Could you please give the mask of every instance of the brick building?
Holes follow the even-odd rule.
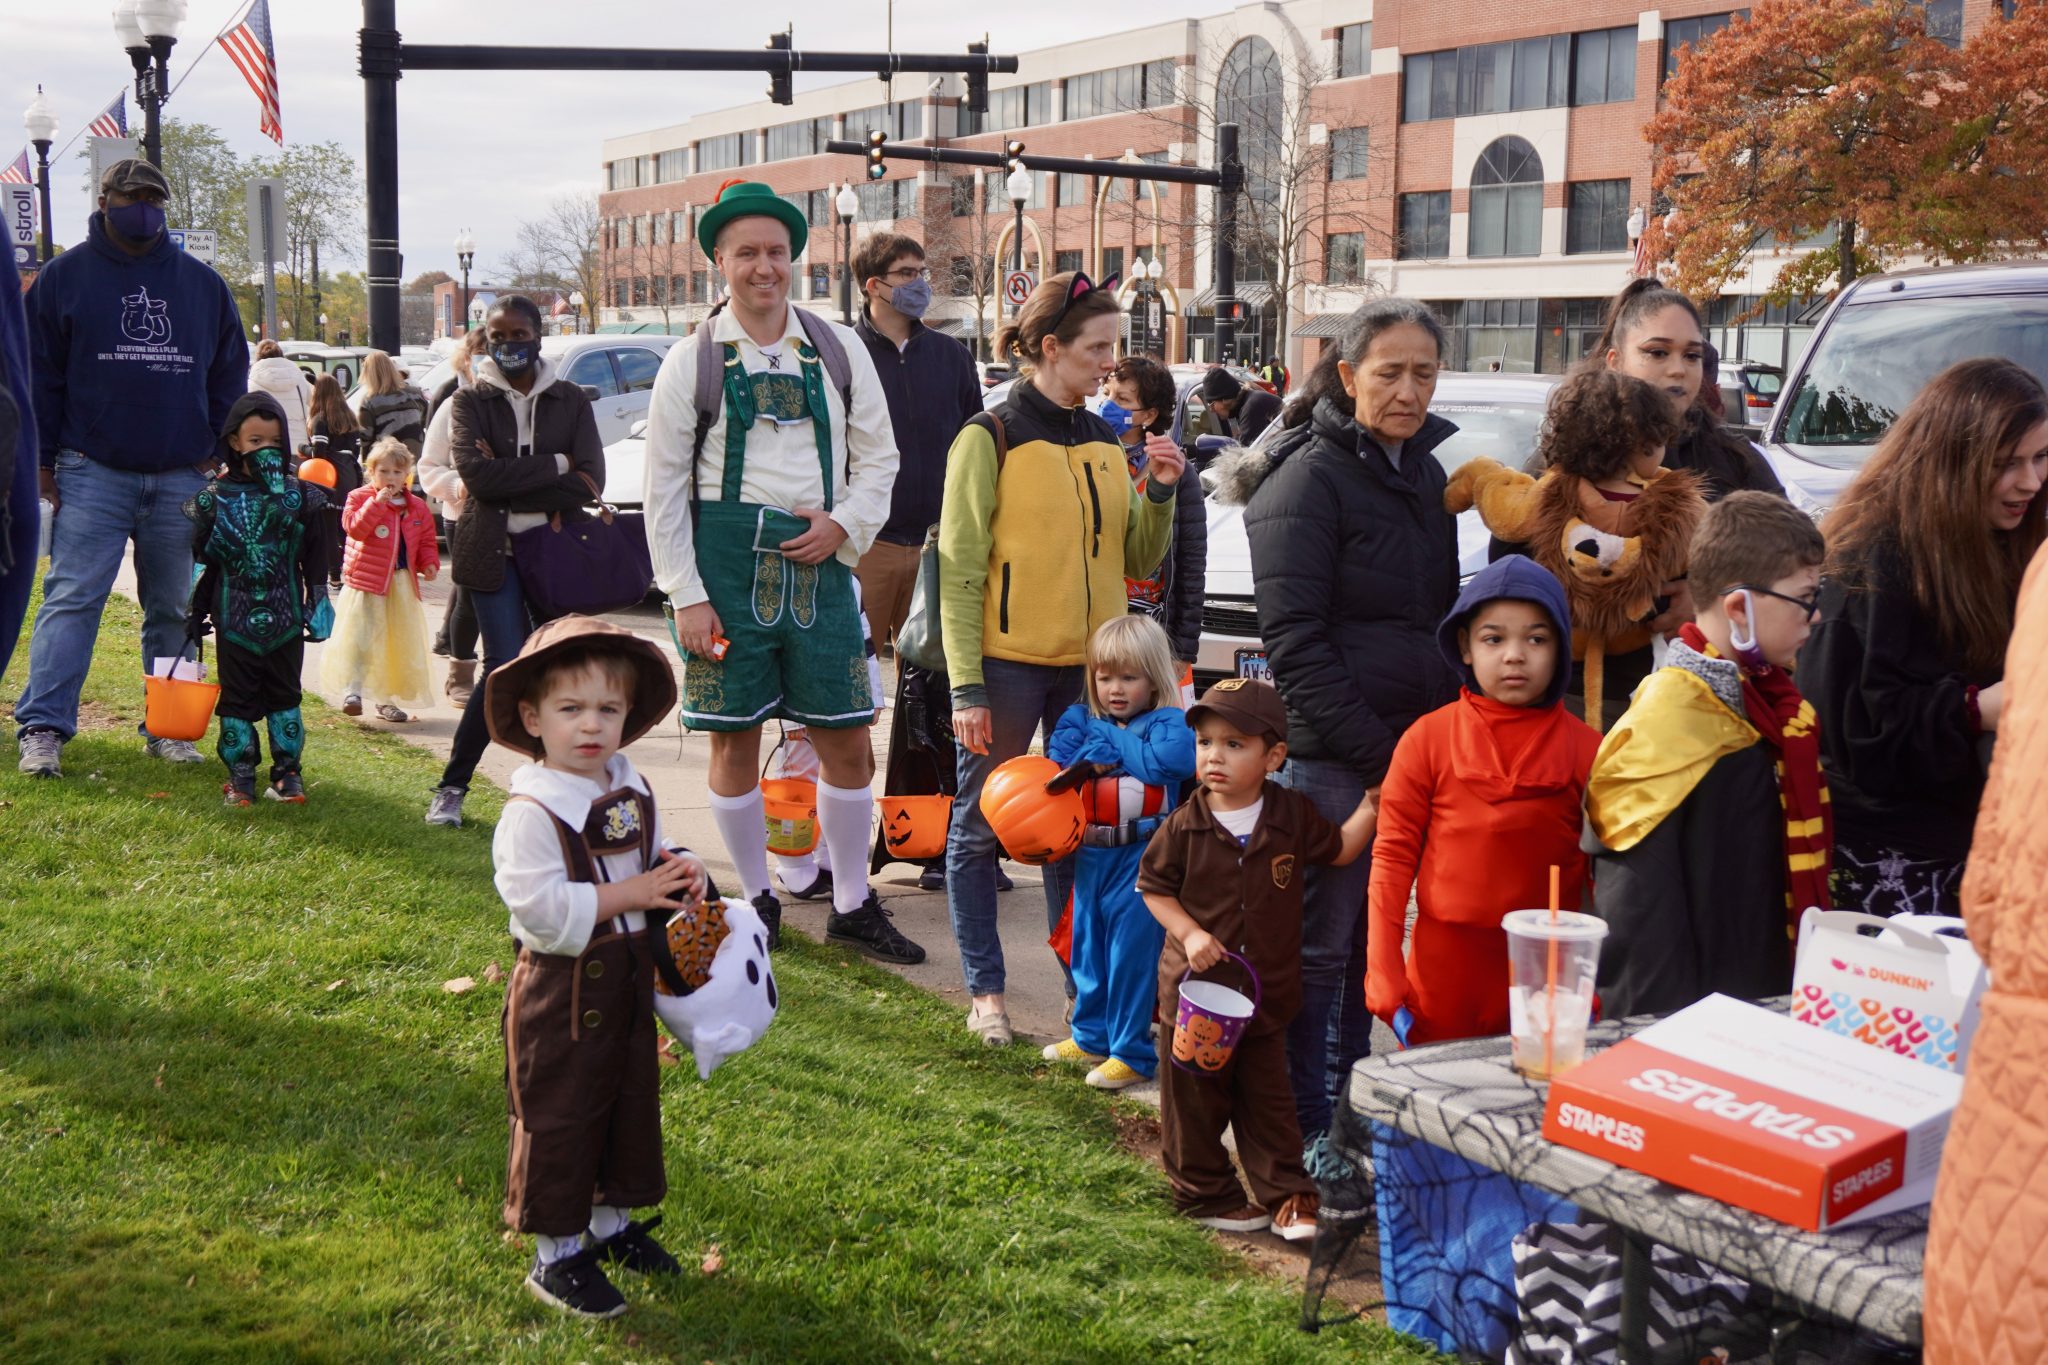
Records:
[[[1013,207],[1000,173],[890,162],[887,180],[865,182],[859,158],[822,154],[824,142],[884,128],[892,139],[995,150],[1014,137],[1035,154],[1212,165],[1218,119],[1240,124],[1250,182],[1238,271],[1240,356],[1268,353],[1280,335],[1297,370],[1369,292],[1392,292],[1431,301],[1452,328],[1458,368],[1560,371],[1589,346],[1603,303],[1631,274],[1631,212],[1654,212],[1643,127],[1682,46],[1710,39],[1732,12],[1727,0],[1668,0],[1656,7],[1614,0],[1286,0],[1021,53],[1019,73],[993,78],[987,117],[960,110],[961,78],[899,78],[891,105],[873,79],[802,93],[790,107],[764,101],[605,141],[601,207],[607,286],[597,321],[610,327],[688,330],[716,296],[715,272],[691,239],[695,213],[731,177],[763,180],[804,208],[814,229],[793,294],[800,303],[837,316],[848,234],[833,205],[840,183],[855,182],[854,238],[888,226],[926,242],[938,297],[931,321],[971,341],[993,329],[1000,309],[1000,270],[1011,264]],[[1213,359],[1212,193],[1206,189],[1038,173],[1025,207],[1024,262],[1033,271],[1085,268],[1098,279],[1158,258],[1167,357]],[[1739,328],[1722,325],[1768,289],[1781,259],[1760,250],[1745,277],[1710,309],[1723,354],[1784,363],[1804,339],[1786,308]],[[1928,0],[1932,26],[1958,41],[2004,0]]]

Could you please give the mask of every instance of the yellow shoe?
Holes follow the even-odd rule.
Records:
[[[1070,1037],[1055,1044],[1046,1045],[1042,1050],[1042,1056],[1049,1061],[1085,1064],[1093,1067],[1106,1061],[1105,1057],[1087,1052]]]
[[[1110,1058],[1094,1068],[1086,1076],[1086,1083],[1093,1087],[1108,1090],[1120,1090],[1145,1082],[1145,1078],[1121,1060]]]

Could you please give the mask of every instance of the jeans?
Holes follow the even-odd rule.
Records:
[[[504,579],[497,590],[466,590],[474,609],[483,644],[483,676],[516,657],[535,624],[514,561],[508,556],[504,562]],[[449,759],[439,784],[467,790],[481,757],[491,742],[485,712],[485,689],[481,676],[458,722]]]
[[[1040,725],[1049,737],[1064,710],[1083,697],[1084,671],[1080,666],[1055,667],[984,658],[982,669],[992,717],[990,752],[980,756],[956,744],[957,786],[946,852],[946,887],[950,915],[970,996],[998,994],[1005,990],[1003,955],[997,928],[995,873],[1001,845],[979,809],[979,795],[989,773],[1000,763],[1026,753]],[[1074,876],[1069,862],[1063,861],[1044,868],[1048,935],[1056,928],[1064,912]],[[1073,988],[1070,974],[1066,988],[1071,998]]]
[[[55,472],[60,504],[54,523],[51,562],[30,643],[28,683],[16,706],[17,734],[36,729],[54,731],[67,742],[76,733],[78,705],[107,599],[129,543],[133,540],[137,589],[144,616],[140,645],[144,671],[152,659],[185,653],[185,616],[192,585],[192,524],[183,514],[183,504],[204,488],[208,474],[194,466],[146,474],[112,468],[67,449],[57,455]]]
[[[1312,866],[1305,870],[1301,1010],[1288,1029],[1288,1065],[1300,1129],[1306,1142],[1329,1129],[1335,1104],[1356,1061],[1370,1053],[1371,1021],[1364,995],[1366,939],[1362,929],[1371,863],[1369,849],[1348,867]],[[1346,765],[1331,761],[1290,759],[1275,780],[1308,797],[1326,819],[1339,824],[1355,811],[1365,792],[1364,782]]]

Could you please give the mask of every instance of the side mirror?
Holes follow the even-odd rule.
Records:
[[[602,397],[600,390],[594,385],[578,385],[582,392],[588,399],[594,403]]]
[[[1236,443],[1228,436],[1213,434],[1205,434],[1197,436],[1194,447],[1198,459],[1208,459]]]
[[[644,418],[635,421],[630,427],[627,434],[629,438],[637,439],[644,438],[648,427],[648,422]]]

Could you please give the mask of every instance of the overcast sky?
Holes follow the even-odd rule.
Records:
[[[402,243],[407,277],[435,268],[456,270],[450,241],[467,224],[477,239],[478,275],[500,262],[514,224],[560,193],[597,190],[600,140],[762,98],[764,73],[661,74],[419,72],[399,84]],[[888,0],[775,0],[757,7],[696,0],[397,0],[398,26],[407,39],[423,42],[758,48],[772,31],[794,23],[797,47],[845,52],[884,48]],[[108,20],[112,0],[0,0],[0,165],[11,160],[25,138],[18,118],[41,83],[62,120],[52,157],[53,219],[58,241],[79,241],[89,209],[73,147],[59,164],[56,153],[126,85],[131,133],[142,132],[129,65]],[[333,141],[363,159],[363,100],[355,57],[361,7],[346,0],[269,0],[288,141]],[[1034,6],[985,7],[904,0],[895,7],[896,50],[962,52],[990,24],[994,52],[1012,54],[1225,7],[1182,0],[1120,0],[1112,22],[1097,0],[1043,0]],[[271,156],[275,145],[259,133],[256,98],[221,49],[213,46],[174,94],[166,114],[213,125],[245,156]],[[189,15],[170,61],[174,81],[247,0],[189,0]],[[797,90],[835,84],[844,77],[799,77]],[[881,83],[870,80],[861,98],[881,99]],[[916,81],[898,81],[899,98]]]

